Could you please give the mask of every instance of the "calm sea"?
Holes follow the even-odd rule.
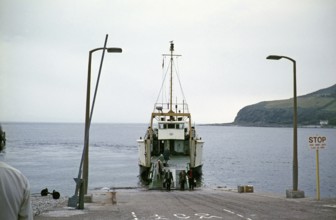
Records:
[[[205,142],[203,157],[204,187],[220,187],[235,188],[239,185],[249,184],[254,186],[255,191],[277,193],[285,195],[285,190],[292,188],[292,128],[227,127],[221,126],[197,126],[198,133]],[[13,166],[21,170],[29,179],[33,193],[38,193],[46,186],[50,191],[55,190],[66,196],[73,196],[75,189],[75,183],[73,178],[77,177],[82,153],[84,136],[84,124],[38,123],[7,123],[1,124],[7,135],[7,146],[6,161]],[[145,134],[147,124],[92,124],[90,135],[90,159],[89,188],[104,187],[138,187],[138,156],[136,139]],[[299,189],[305,191],[306,196],[315,197],[316,183],[316,165],[315,150],[308,148],[308,137],[316,135],[327,136],[327,148],[320,150],[320,175],[321,197],[336,197],[336,129],[306,128],[298,128]]]

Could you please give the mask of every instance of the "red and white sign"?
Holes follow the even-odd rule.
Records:
[[[326,143],[327,139],[325,136],[321,136],[315,135],[317,136],[310,136],[308,139],[308,143],[310,148],[313,149],[324,149],[326,147]]]

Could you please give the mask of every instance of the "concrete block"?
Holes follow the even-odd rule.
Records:
[[[291,189],[287,189],[289,190],[286,190],[286,198],[303,198],[305,197],[304,192],[304,191],[299,190],[295,191]]]
[[[244,193],[244,186],[238,185],[238,193]]]
[[[93,195],[91,194],[87,194],[85,195],[84,196],[84,203],[92,203],[92,199]]]
[[[238,185],[238,193],[252,193],[254,191],[254,187],[251,185]]]
[[[247,193],[253,193],[254,189],[252,185],[247,185],[245,186],[244,187],[244,191]]]

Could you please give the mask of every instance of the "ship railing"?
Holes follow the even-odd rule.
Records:
[[[184,102],[182,103],[173,103],[171,108],[174,112],[179,113],[189,113],[188,104]],[[168,112],[170,109],[170,103],[155,103],[154,108],[154,112]]]

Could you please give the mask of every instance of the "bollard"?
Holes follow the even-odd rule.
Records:
[[[111,191],[112,204],[117,204],[116,193],[114,190],[112,193]]]

